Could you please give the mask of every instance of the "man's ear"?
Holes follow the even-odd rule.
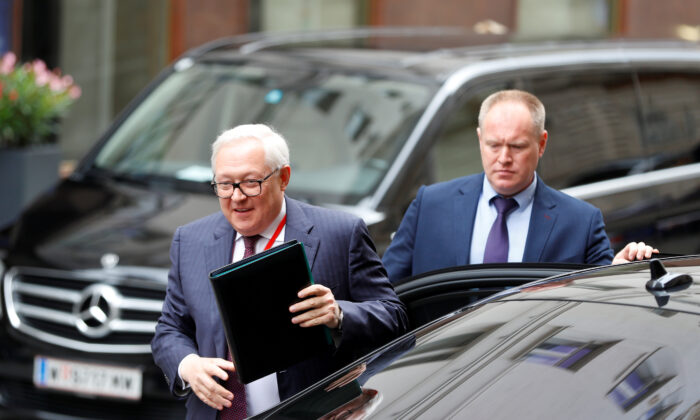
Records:
[[[540,158],[543,154],[546,148],[548,138],[548,134],[547,130],[543,130],[543,131],[539,139],[538,145],[539,147],[539,156]]]
[[[281,190],[284,191],[288,185],[290,180],[291,174],[291,168],[288,164],[279,169],[280,172]]]

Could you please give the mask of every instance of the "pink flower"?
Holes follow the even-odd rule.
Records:
[[[70,87],[68,91],[69,96],[73,99],[76,99],[80,97],[82,93],[81,88],[76,85],[74,85]]]
[[[55,77],[51,77],[49,81],[49,85],[50,89],[54,92],[59,92],[65,89],[62,83],[60,78]]]
[[[43,86],[49,83],[50,77],[50,73],[46,72],[42,72],[44,73],[38,74],[36,76],[35,82],[37,86]]]
[[[0,74],[9,74],[13,70],[16,63],[16,56],[13,52],[9,52],[4,55],[0,61]]]
[[[38,75],[47,72],[47,69],[45,64],[42,60],[38,59],[35,59],[32,63],[32,69],[34,73]]]

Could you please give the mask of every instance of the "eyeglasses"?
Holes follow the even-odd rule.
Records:
[[[262,183],[269,179],[272,175],[281,168],[277,168],[262,179],[254,180],[244,180],[238,183],[224,182],[217,183],[212,181],[211,185],[215,194],[217,197],[226,199],[232,197],[236,188],[239,188],[242,194],[248,197],[254,197],[260,195],[262,191]]]

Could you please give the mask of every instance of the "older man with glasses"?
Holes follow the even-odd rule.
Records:
[[[363,221],[348,214],[304,204],[284,195],[291,176],[287,143],[280,135],[264,125],[243,125],[222,133],[212,145],[213,190],[219,200],[221,211],[181,227],[176,231],[171,248],[171,265],[167,294],[152,344],[154,359],[163,370],[174,394],[187,398],[187,417],[200,419],[241,418],[259,413],[317,381],[356,358],[407,331],[406,309],[395,294]],[[298,292],[301,301],[289,307],[293,323],[305,327],[324,325],[332,331],[333,341],[323,354],[243,386],[235,378],[235,368],[226,349],[225,336],[208,278],[209,271],[293,239],[303,242],[315,284]],[[260,284],[260,293],[249,298],[257,305],[265,306],[266,284]]]

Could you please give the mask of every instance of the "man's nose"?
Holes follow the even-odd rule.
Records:
[[[246,199],[248,197],[241,191],[240,187],[236,187],[238,188],[234,188],[232,195],[230,198],[235,201],[241,201]]]
[[[506,147],[502,147],[500,151],[499,150],[498,159],[499,163],[508,163],[512,161],[512,160],[509,147],[505,146]]]

